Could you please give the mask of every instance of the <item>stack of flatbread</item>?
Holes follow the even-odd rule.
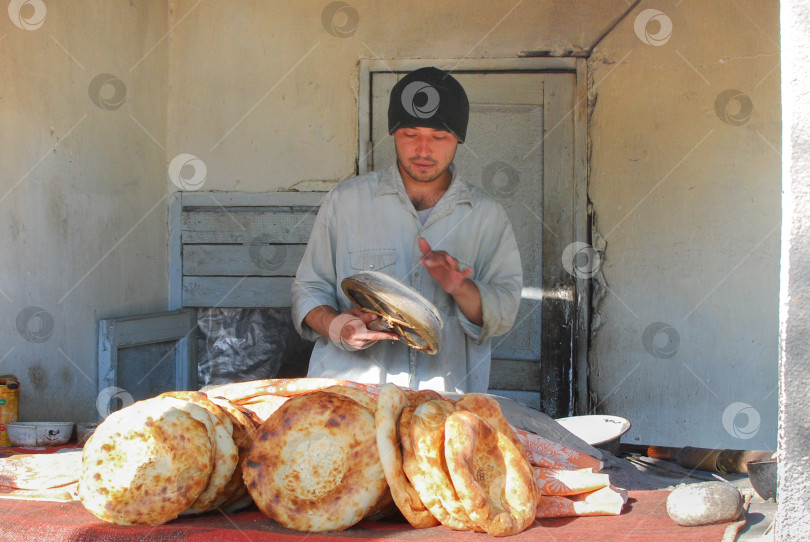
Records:
[[[483,531],[495,536],[505,536],[522,532],[534,521],[540,494],[523,447],[501,412],[497,401],[484,395],[470,394],[455,402],[419,392],[407,392],[387,383],[380,391],[376,412],[377,443],[385,474],[394,500],[402,514],[414,527],[421,528],[442,524],[457,530]]]
[[[201,392],[169,392],[115,412],[102,423],[84,447],[77,494],[86,508],[98,518],[117,524],[159,525],[184,514],[197,514],[213,510],[234,511],[254,502],[264,514],[287,528],[307,532],[341,531],[367,518],[378,519],[398,511],[416,528],[444,525],[450,528],[506,536],[523,532],[536,518],[620,514],[627,494],[611,485],[598,460],[511,426],[493,396],[469,393],[453,401],[433,391],[412,391],[389,384],[380,387],[330,379],[281,379],[232,384]]]
[[[158,525],[171,520],[182,514],[196,514],[216,509],[235,510],[250,504],[250,498],[242,478],[241,463],[256,435],[257,423],[250,413],[225,399],[211,398],[200,392],[168,392],[151,399],[141,401],[111,414],[99,426],[84,447],[78,489],[79,498],[87,510],[102,520],[121,525]]]
[[[422,528],[442,524],[454,529],[477,531],[502,536],[519,533],[533,523],[540,494],[526,452],[493,398],[471,393],[456,401],[446,400],[436,392],[403,390],[392,384],[383,385],[375,402],[372,394],[349,386],[298,381],[260,384],[262,389],[239,385],[217,391],[267,415],[245,460],[243,471],[248,490],[261,511],[287,528],[308,532],[337,531],[347,529],[364,518],[378,516],[392,510],[391,501],[413,527]]]

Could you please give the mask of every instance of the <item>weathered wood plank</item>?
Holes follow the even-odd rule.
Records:
[[[182,204],[183,208],[196,207],[212,207],[217,208],[240,207],[276,207],[283,206],[318,207],[326,194],[326,192],[271,192],[257,193],[235,192],[198,192],[182,192]]]
[[[176,192],[170,196],[168,208],[168,247],[169,299],[168,308],[171,310],[182,308],[181,284],[182,286],[182,265],[181,254],[182,250],[181,229],[181,220],[182,210],[180,193]]]
[[[184,245],[183,250],[183,274],[194,276],[294,276],[307,246],[303,244],[289,245],[257,242],[243,245]]]
[[[534,361],[510,360],[506,359],[493,359],[491,363],[489,388],[503,390],[538,391],[541,389],[541,383],[540,374],[538,369],[539,363]]]
[[[182,215],[182,243],[202,244],[207,243],[223,243],[228,244],[261,242],[272,243],[307,243],[318,208],[289,207],[291,208],[244,209],[237,208],[184,211]]]
[[[290,289],[293,277],[215,277],[185,276],[183,280],[183,302],[185,307],[231,307],[246,308],[269,307],[277,308],[290,306]]]
[[[522,58],[474,58],[452,59],[433,59],[430,64],[440,69],[456,72],[463,71],[537,71],[554,70],[573,71],[576,67],[575,59],[563,57],[526,57]],[[422,59],[369,59],[369,71],[406,72],[423,67],[426,62]]]
[[[183,309],[173,311],[103,320],[107,328],[114,330],[110,332],[111,341],[120,348],[182,339],[196,324],[196,312]]]

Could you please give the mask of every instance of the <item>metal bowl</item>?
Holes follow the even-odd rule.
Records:
[[[570,432],[592,446],[599,448],[614,454],[618,452],[621,436],[631,428],[631,422],[623,417],[608,415],[584,415],[565,418],[556,419],[557,422]]]
[[[747,463],[749,479],[752,486],[759,496],[766,500],[776,500],[777,476],[777,463],[776,459],[753,461]]]
[[[79,423],[76,425],[77,437],[77,446],[82,447],[89,438],[95,431],[99,424],[97,421],[93,423]]]
[[[31,447],[54,446],[66,444],[70,439],[73,433],[74,422],[14,422],[6,424],[7,431],[9,439],[14,446],[25,447]]]

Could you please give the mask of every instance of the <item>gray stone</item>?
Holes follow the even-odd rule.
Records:
[[[674,490],[667,499],[667,511],[670,517],[678,524],[684,526],[694,526],[729,522],[738,519],[743,509],[743,501],[739,490],[729,483],[717,481],[685,485]]]

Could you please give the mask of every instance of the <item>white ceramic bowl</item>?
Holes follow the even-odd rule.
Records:
[[[27,447],[55,446],[66,444],[70,439],[72,435],[74,426],[74,422],[14,422],[6,424],[7,431],[9,439],[14,446]]]
[[[614,453],[618,448],[620,437],[630,429],[631,425],[630,421],[622,417],[609,415],[585,415],[556,419],[556,421],[571,433],[593,446],[605,449]]]

